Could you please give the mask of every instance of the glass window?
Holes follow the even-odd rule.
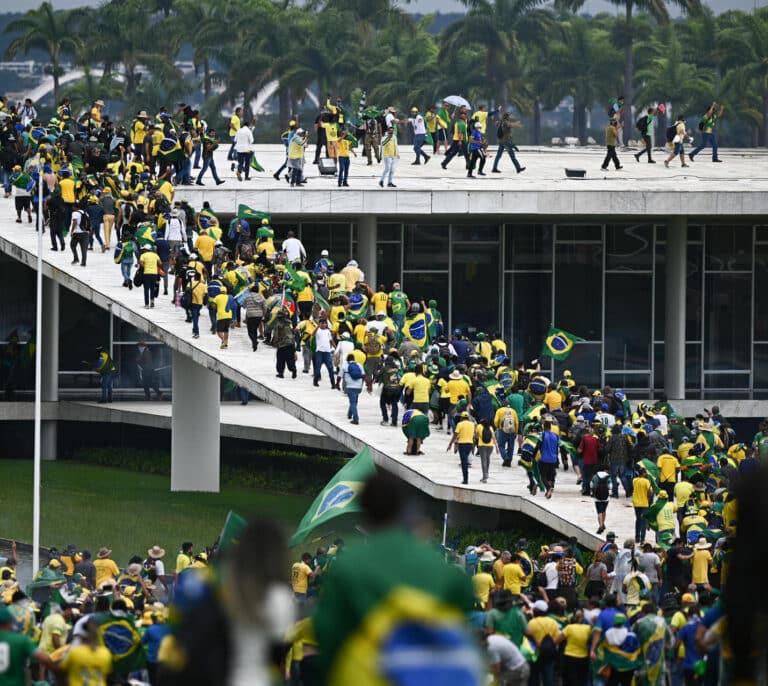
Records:
[[[109,313],[65,288],[59,288],[60,297],[59,302],[60,314],[59,363],[60,371],[79,371],[87,369],[82,360],[90,361],[94,354],[94,348],[99,345],[109,347]]]
[[[377,277],[380,283],[385,283],[388,289],[394,281],[401,281],[401,245],[398,243],[377,243]],[[370,284],[375,290],[378,284]]]
[[[666,248],[664,244],[659,244],[658,239],[655,248],[654,298],[655,296],[654,311],[654,319],[655,327],[654,334],[655,340],[663,340],[665,335],[666,297]]]
[[[590,388],[602,388],[602,359],[600,343],[580,343],[574,346],[573,351],[566,361],[554,363],[555,372],[553,378],[557,379],[562,378],[562,373],[566,368],[572,372],[572,377],[577,386],[584,385]],[[548,358],[542,361],[543,368],[548,362]]]
[[[537,269],[552,270],[552,251],[553,229],[552,225],[508,225],[504,228],[506,232],[505,259],[505,269],[511,270],[518,269]]]
[[[756,340],[768,341],[768,244],[756,245],[754,280],[754,289],[755,297],[754,312],[755,328],[754,335]]]
[[[633,224],[631,225],[607,225],[606,230],[606,270],[651,270],[653,253],[653,225]]]
[[[408,295],[411,302],[421,302],[422,300],[426,303],[431,299],[437,300],[437,306],[443,316],[444,325],[448,325],[448,273],[438,273],[404,272],[402,283],[403,288]]]
[[[755,229],[755,240],[758,242],[768,242],[768,226],[756,226]]]
[[[721,274],[706,274],[705,341],[705,369],[711,370],[724,369],[750,369],[751,323],[751,275]]]
[[[698,242],[702,242],[704,227],[700,225],[688,225],[687,237],[688,241]]]
[[[498,325],[500,301],[499,295],[499,252],[497,244],[467,243],[453,253],[452,278],[452,326],[463,328],[473,326],[482,331],[494,330]]]
[[[402,225],[395,223],[378,223],[377,228],[377,241],[395,241],[400,242],[402,238]]]
[[[130,344],[115,344],[113,355],[116,366],[120,369],[120,374],[115,379],[115,387],[122,389],[142,389],[143,394],[144,384],[143,372],[137,364],[138,356],[138,349],[136,345]],[[165,393],[170,390],[172,378],[172,350],[164,345],[157,343],[148,343],[148,348],[152,356],[154,379],[150,379],[150,393],[154,393],[152,381],[156,382],[158,388]],[[201,318],[201,328],[203,323]]]
[[[434,270],[448,269],[449,255],[449,227],[445,225],[412,225],[405,225],[404,238],[404,269],[411,270],[429,269]]]
[[[686,362],[685,385],[686,389],[691,390],[697,390],[701,388],[701,343],[688,343],[686,346]],[[654,343],[655,364],[654,371],[654,387],[657,393],[663,392],[665,379],[665,370],[664,343]]]
[[[341,269],[351,256],[350,223],[317,223],[301,222],[301,238],[306,250],[309,264],[314,264],[319,258],[321,250],[328,249],[330,257]]]
[[[162,342],[148,335],[133,325],[116,317],[114,319],[114,342],[120,342],[135,343],[141,339],[150,344],[155,343],[162,344]],[[206,313],[204,310],[201,314],[201,322]]]
[[[768,389],[768,344],[754,345],[754,367],[753,371],[754,385],[754,389]]]
[[[709,225],[706,229],[706,270],[726,271],[751,270],[752,266],[752,226],[731,226]]]
[[[687,247],[686,329],[686,340],[695,341],[701,340],[702,310],[702,287],[703,247],[699,244],[693,244],[689,243]]]
[[[710,374],[705,372],[705,391],[709,389],[720,389],[747,390],[749,387],[750,379],[749,374]]]
[[[605,385],[618,389],[634,391],[636,396],[650,394],[649,379],[651,374],[645,373],[624,373],[620,374],[612,373],[605,373]]]
[[[652,278],[651,274],[622,274],[610,273],[605,275],[605,368],[615,370],[638,369],[650,369],[652,314],[652,304],[651,300]]]
[[[551,273],[519,273],[505,275],[505,311],[504,315],[505,327],[504,336],[506,341],[511,341],[510,356],[513,362],[530,360],[538,357],[545,337],[551,322],[551,297],[552,277]]]
[[[602,242],[603,238],[603,229],[602,225],[557,225],[556,230],[556,237],[558,242],[579,241],[585,241]]]
[[[555,290],[555,308],[554,325],[588,340],[602,340],[602,245],[569,243],[556,245]]]
[[[4,294],[2,309],[0,309],[0,341],[7,341],[10,335],[15,331],[21,341],[28,341],[34,329],[35,311],[35,271],[11,258],[0,254],[0,293]],[[14,297],[6,297],[11,293]]]
[[[499,225],[470,225],[454,224],[452,227],[452,239],[454,242],[461,241],[467,241],[471,242],[478,241],[497,242],[499,239]]]

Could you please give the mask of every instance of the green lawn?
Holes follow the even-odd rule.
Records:
[[[132,555],[145,556],[149,547],[157,543],[166,549],[166,564],[172,563],[183,539],[193,541],[198,548],[213,543],[220,531],[227,512],[231,509],[245,516],[265,514],[280,520],[291,535],[313,498],[260,491],[228,488],[218,494],[170,493],[169,477],[142,474],[123,470],[66,462],[43,463],[41,489],[41,545],[61,548],[70,543],[95,551],[104,544],[113,549],[113,557],[122,567]],[[31,461],[0,460],[0,506],[2,513],[0,536],[28,542],[32,541],[32,491],[33,465]]]

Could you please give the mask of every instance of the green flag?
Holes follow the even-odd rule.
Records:
[[[285,269],[284,280],[288,288],[290,288],[296,292],[299,293],[305,289],[308,283],[308,281],[306,277],[297,272],[291,264],[285,263]]]
[[[653,489],[654,493],[658,493],[659,489],[659,482],[660,474],[658,466],[651,459],[641,459],[640,464],[646,469],[647,477],[650,482]]]
[[[258,211],[251,208],[244,204],[238,204],[237,218],[241,220],[256,220],[260,221],[264,218],[271,222],[271,214],[266,212]]]
[[[251,158],[250,164],[251,168],[258,172],[263,172],[265,171],[256,158],[254,154]]]
[[[319,526],[340,515],[350,513],[360,512],[359,496],[367,479],[375,473],[375,465],[369,451],[366,447],[347,463],[329,482],[313,502],[300,523],[296,532],[290,540],[289,545],[293,546],[303,542],[309,533]]]
[[[240,536],[247,526],[247,521],[236,513],[230,510],[227,516],[222,530],[219,536],[219,550],[224,551],[234,545],[238,545]]]
[[[570,333],[560,329],[552,327],[548,332],[540,356],[548,356],[556,360],[563,360],[567,359],[571,352],[575,343],[584,341],[585,340]]]
[[[146,665],[146,654],[140,636],[133,623],[125,617],[109,612],[104,612],[91,615],[92,620],[98,625],[98,634],[101,644],[108,648],[112,655],[113,661],[113,671],[117,674],[125,674],[143,669]]]

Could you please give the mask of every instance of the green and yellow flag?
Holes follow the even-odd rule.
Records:
[[[299,293],[305,289],[308,283],[308,281],[306,277],[296,271],[292,265],[286,263],[285,266],[284,280],[287,286],[297,293]]]
[[[366,480],[375,473],[375,464],[367,446],[347,463],[329,482],[313,502],[301,521],[297,530],[289,542],[289,546],[294,546],[304,541],[309,534],[319,526],[342,514],[361,512],[359,498]]]
[[[219,551],[224,551],[233,546],[238,544],[240,536],[247,526],[247,521],[236,513],[230,510],[227,516],[222,530],[219,536]]]
[[[566,331],[552,327],[547,334],[540,356],[548,356],[556,360],[566,360],[572,351],[574,344],[586,340]]]
[[[271,214],[266,212],[255,210],[244,204],[238,204],[237,218],[241,220],[258,220],[259,222],[263,219],[266,219],[271,222]]]
[[[146,652],[141,642],[141,638],[133,623],[127,617],[109,612],[104,612],[91,615],[92,619],[98,626],[98,635],[101,643],[111,652],[113,660],[113,671],[117,674],[125,674],[143,669],[146,665]]]

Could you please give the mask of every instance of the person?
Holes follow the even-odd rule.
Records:
[[[216,333],[221,341],[220,349],[227,349],[229,334],[234,312],[234,306],[231,305],[230,296],[226,287],[221,285],[220,292],[209,301],[209,305],[215,313],[215,325]]]
[[[106,547],[101,547],[97,553],[97,558],[93,563],[96,570],[95,586],[98,590],[107,579],[116,579],[119,575],[120,570],[117,565],[111,557],[112,550]]]
[[[712,162],[717,163],[723,162],[718,157],[718,144],[714,129],[718,121],[722,116],[724,112],[724,105],[720,106],[719,112],[716,113],[717,106],[717,102],[713,101],[707,111],[703,116],[699,124],[699,128],[702,135],[702,139],[701,144],[691,151],[689,157],[690,161],[694,161],[694,157],[705,148],[708,146],[712,146]]]
[[[590,488],[596,509],[598,525],[597,534],[601,534],[605,529],[606,516],[610,493],[609,490],[609,481],[610,475],[603,469],[599,469],[591,479]]]
[[[419,112],[418,107],[414,106],[410,109],[411,116],[408,120],[413,129],[414,137],[413,147],[416,157],[412,165],[420,165],[422,156],[424,159],[424,164],[428,163],[431,158],[428,154],[424,152],[423,148],[426,138],[427,129],[424,118]]]
[[[516,435],[519,429],[519,418],[517,412],[504,401],[497,411],[493,421],[496,428],[496,439],[503,467],[511,467],[514,451]]]
[[[485,418],[476,426],[475,437],[475,442],[477,453],[480,457],[482,474],[481,483],[485,483],[488,481],[490,460],[490,456],[495,447],[497,454],[501,452],[489,419]]]
[[[75,205],[71,213],[71,220],[69,228],[70,234],[70,245],[73,255],[72,265],[79,263],[83,266],[86,266],[87,255],[90,238],[89,222],[84,206]],[[77,249],[79,245],[81,256],[78,260]]]
[[[312,560],[312,555],[306,552],[301,555],[301,560],[294,563],[291,569],[291,582],[294,598],[299,602],[307,601],[310,582],[319,575],[320,569],[318,568],[314,570],[311,566]]]
[[[613,162],[617,171],[623,168],[616,153],[616,148],[618,141],[618,120],[613,118],[609,121],[605,131],[606,155],[601,166],[602,171],[606,171],[610,162]]]
[[[107,680],[112,671],[112,654],[108,648],[101,643],[98,623],[90,617],[76,632],[76,636],[81,639],[79,643],[68,648],[60,664],[60,670],[65,673],[70,686],[106,686]]]
[[[541,476],[546,488],[545,496],[547,499],[551,498],[555,486],[556,472],[559,455],[559,445],[560,443],[558,434],[552,431],[552,421],[545,421],[542,425],[542,429],[541,440],[538,447],[540,453],[539,466]]]
[[[701,679],[696,670],[697,662],[704,657],[699,648],[696,638],[697,630],[701,622],[701,617],[695,603],[685,607],[684,612],[686,622],[678,631],[675,636],[675,649],[674,653],[681,662],[684,683],[688,686],[701,683]],[[682,652],[683,658],[679,658]]]
[[[507,152],[518,174],[526,170],[526,167],[521,166],[516,156],[516,147],[513,141],[513,129],[522,127],[521,122],[514,120],[509,112],[505,112],[499,125],[498,132],[502,134],[499,136],[498,147],[492,170],[493,173],[500,173],[499,164],[503,156],[504,152]]]
[[[351,145],[350,141],[346,136],[345,132],[343,132],[337,143],[338,165],[338,187],[349,187],[348,181],[350,165],[350,154],[356,157],[357,154]]]
[[[235,149],[237,162],[236,176],[238,181],[242,181],[244,176],[245,180],[249,180],[250,166],[250,162],[253,155],[252,147],[254,142],[253,134],[249,122],[244,120],[241,127],[236,131],[233,143]]]
[[[246,326],[248,335],[251,342],[253,351],[258,350],[258,339],[263,319],[266,313],[266,301],[263,295],[259,291],[258,286],[254,284],[242,304],[245,309]]]
[[[158,288],[158,281],[161,269],[161,257],[154,251],[150,245],[145,245],[142,249],[141,255],[139,259],[139,264],[143,272],[143,285],[145,309],[155,308],[155,295]]]
[[[314,331],[315,349],[314,374],[313,385],[317,387],[320,381],[322,368],[324,365],[328,371],[331,388],[335,388],[336,384],[335,381],[332,357],[334,347],[332,337],[332,333],[329,328],[327,319],[324,318],[319,321],[318,328]]]
[[[481,130],[482,126],[481,122],[475,122],[470,135],[470,156],[467,177],[474,178],[473,173],[476,165],[479,160],[478,175],[485,175],[483,170],[485,165],[486,159],[485,150],[486,144],[486,140]]]
[[[362,390],[364,379],[364,372],[362,366],[356,361],[354,353],[349,353],[342,364],[340,370],[349,404],[347,415],[353,425],[359,424],[358,403],[359,396]]]
[[[199,327],[199,317],[207,295],[207,287],[199,271],[195,270],[192,280],[191,291],[191,298],[190,311],[192,327],[192,334],[194,339],[198,339],[200,334]]]
[[[155,686],[159,683],[158,678],[158,671],[160,667],[159,660],[159,651],[164,638],[170,634],[172,627],[163,620],[164,613],[162,612],[150,612],[150,619],[151,623],[146,629],[142,637],[141,642],[145,646],[147,659],[147,670],[150,686]]]
[[[591,496],[593,477],[598,469],[599,458],[600,440],[595,436],[591,427],[585,426],[581,435],[581,439],[578,444],[577,452],[581,459],[582,474],[581,478],[582,482],[582,495]]]
[[[664,162],[665,167],[669,167],[670,162],[674,160],[675,157],[679,156],[683,168],[688,167],[685,160],[685,151],[684,144],[687,131],[686,126],[686,120],[684,115],[679,114],[674,125],[675,134],[671,142],[672,151]]]
[[[387,130],[381,142],[384,167],[381,177],[379,181],[379,186],[383,188],[386,179],[388,187],[396,187],[393,180],[396,164],[399,157],[398,146],[396,134],[394,127],[390,126]]]
[[[405,454],[410,455],[424,455],[421,449],[424,439],[430,436],[429,417],[417,409],[409,408],[403,413],[402,422],[402,430],[407,439],[406,451]],[[393,418],[392,425],[397,425],[397,400],[394,400],[392,414]],[[382,421],[382,425],[386,425],[387,421]]]
[[[196,185],[201,186],[205,185],[202,181],[206,171],[210,169],[216,185],[220,185],[225,182],[218,177],[215,163],[214,152],[219,147],[219,142],[217,138],[215,129],[211,127],[206,130],[202,136],[202,151],[203,165],[196,179]],[[233,143],[232,150],[234,149],[234,141]]]
[[[564,638],[556,621],[548,616],[549,606],[545,600],[537,600],[533,605],[533,617],[528,623],[525,634],[535,645],[538,653],[537,660],[532,664],[529,682],[530,686],[554,686],[554,674],[558,653],[558,646]]]
[[[236,135],[241,126],[242,107],[238,106],[230,117],[229,124],[228,134],[231,140],[231,146],[227,155],[227,160],[232,162],[231,171],[235,171],[235,161],[237,160],[236,145]]]
[[[286,238],[282,243],[282,249],[286,255],[286,260],[289,264],[293,264],[297,262],[303,263],[306,260],[307,256],[306,250],[301,240],[296,237],[293,230],[289,230]]]
[[[381,391],[379,404],[382,417],[381,425],[385,426],[389,424],[389,415],[391,415],[391,422],[392,426],[397,426],[398,410],[399,399],[402,391],[400,383],[401,379],[401,370],[397,358],[390,355],[385,359],[384,364],[379,373],[378,380],[382,387]]]
[[[488,662],[495,679],[495,683],[499,686],[526,686],[529,680],[530,668],[525,658],[517,645],[504,636],[494,633],[486,633],[485,637]]]
[[[194,547],[193,542],[182,542],[179,553],[177,555],[174,570],[174,582],[178,581],[178,576],[185,570],[190,567],[193,561],[193,555]]]
[[[113,393],[113,385],[116,368],[114,362],[109,354],[103,347],[99,346],[96,350],[97,359],[93,369],[100,375],[101,383],[101,396],[98,404],[112,403]]]
[[[592,561],[586,570],[579,585],[580,590],[584,590],[584,595],[587,599],[594,598],[602,598],[606,591],[608,580],[608,572],[607,567],[603,560],[605,555],[599,551],[595,553]]]
[[[80,561],[75,564],[74,572],[81,575],[84,580],[84,586],[90,590],[96,590],[96,568],[92,560],[92,556],[91,551],[86,549],[80,552]]]
[[[443,161],[441,165],[443,169],[447,169],[447,166],[454,157],[459,153],[464,157],[467,168],[469,164],[469,154],[467,146],[469,137],[468,132],[468,125],[466,112],[461,112],[454,124],[454,128],[452,142],[446,153]]]
[[[69,624],[73,615],[73,607],[66,602],[51,603],[49,615],[42,621],[39,643],[39,649],[48,655],[54,652],[65,646],[69,629]]]
[[[291,374],[292,378],[296,379],[297,375],[296,362],[297,358],[296,341],[288,310],[284,308],[281,308],[273,325],[271,343],[276,349],[276,378],[283,378],[286,365]]]
[[[636,634],[627,625],[627,615],[618,612],[613,619],[613,626],[605,631],[603,638],[605,661],[610,667],[610,673],[606,682],[607,686],[631,686],[637,668],[641,666],[643,661],[640,651],[640,645]]]
[[[564,686],[584,686],[589,683],[589,670],[590,664],[588,647],[593,627],[584,619],[584,612],[578,608],[573,614],[569,623],[562,630],[563,638],[565,643],[561,668]]]
[[[463,411],[460,415],[460,419],[456,426],[446,451],[450,451],[455,446],[456,450],[459,454],[460,458],[463,484],[468,484],[468,479],[471,453],[474,445],[475,427],[474,423],[469,418],[469,412]]]
[[[705,538],[701,537],[695,545],[691,564],[692,568],[692,583],[696,584],[698,591],[710,590],[709,570],[713,559],[710,550],[712,546]]]
[[[381,124],[377,118],[364,115],[363,118],[364,134],[363,141],[363,155],[367,160],[367,166],[372,166],[372,151],[375,155],[377,163],[381,163],[381,157],[379,148],[379,144],[382,132],[381,128]]]
[[[638,469],[638,476],[633,479],[632,501],[635,513],[635,542],[639,544],[645,543],[645,539],[647,527],[647,520],[645,514],[647,510],[653,502],[653,488],[647,476],[647,472],[645,468],[641,466]]]
[[[56,670],[56,665],[52,658],[28,636],[15,630],[15,617],[8,608],[3,606],[0,610],[0,653],[3,657],[0,673],[0,679],[5,686],[24,686],[27,682],[27,666],[29,659],[33,660],[49,670]]]
[[[654,118],[656,114],[656,107],[648,107],[646,114],[637,121],[637,126],[644,143],[644,149],[633,155],[638,163],[641,157],[646,153],[648,158],[648,163],[655,164],[655,162],[652,158],[652,136],[654,125]]]

